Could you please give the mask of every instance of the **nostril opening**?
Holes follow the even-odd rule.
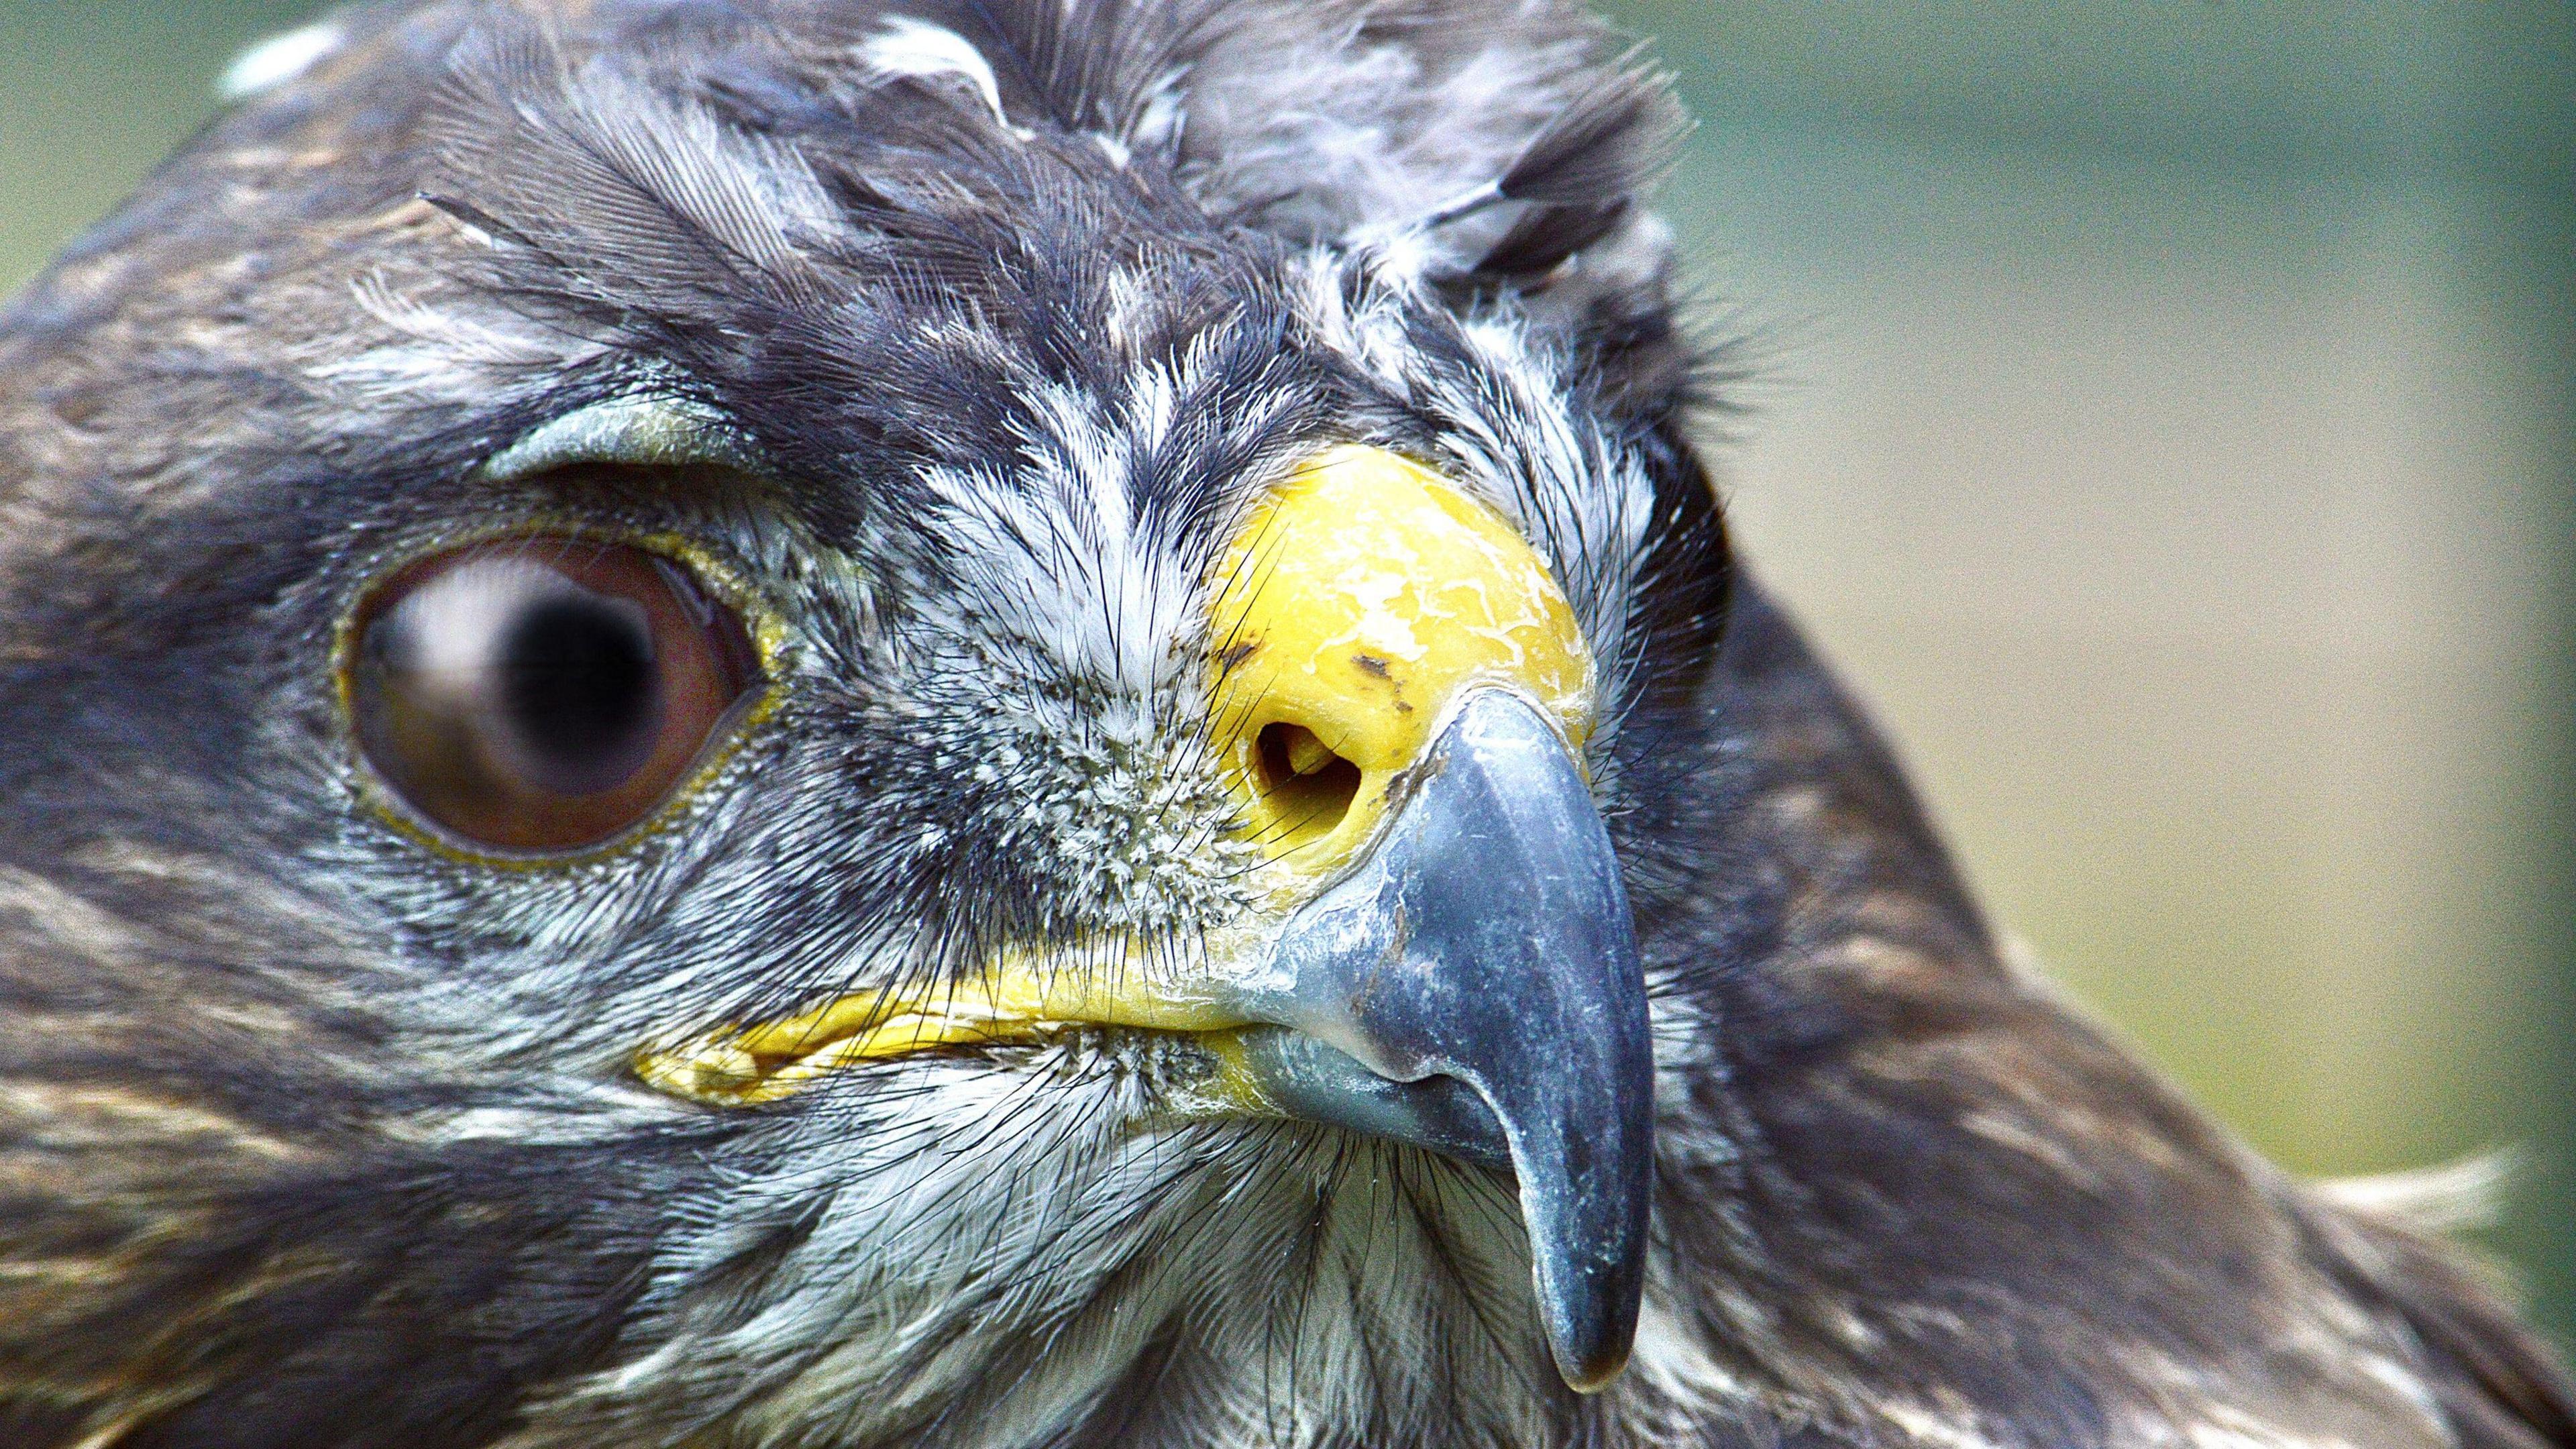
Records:
[[[1260,790],[1278,819],[1284,835],[1300,838],[1330,832],[1347,814],[1362,782],[1359,767],[1330,750],[1312,731],[1293,723],[1275,722],[1258,731],[1255,750]]]

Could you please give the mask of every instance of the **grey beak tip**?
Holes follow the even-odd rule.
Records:
[[[1642,1288],[1653,1165],[1653,1060],[1645,990],[1630,911],[1612,844],[1569,747],[1547,719],[1518,696],[1487,689],[1465,699],[1433,747],[1407,798],[1361,865],[1309,905],[1275,950],[1288,990],[1246,1003],[1255,1017],[1329,1043],[1379,1086],[1359,1082],[1309,1052],[1275,1065],[1277,1094],[1300,1113],[1489,1164],[1507,1158],[1518,1179],[1541,1319],[1561,1376],[1578,1393],[1600,1392],[1628,1361]]]
[[[1564,1382],[1577,1393],[1588,1395],[1597,1394],[1609,1388],[1623,1372],[1630,1358],[1630,1344],[1624,1340],[1613,1347],[1606,1347],[1578,1360],[1559,1360],[1558,1367]]]

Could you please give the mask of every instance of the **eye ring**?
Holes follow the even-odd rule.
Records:
[[[366,587],[340,627],[336,682],[348,730],[370,792],[393,821],[440,850],[495,863],[552,863],[589,855],[627,840],[667,813],[728,756],[772,698],[774,631],[726,571],[681,539],[612,537],[570,528],[497,535],[444,547],[393,567]]]

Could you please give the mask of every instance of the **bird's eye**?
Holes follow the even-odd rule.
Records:
[[[505,852],[557,853],[603,842],[647,817],[688,773],[758,682],[756,657],[742,622],[679,564],[642,548],[567,537],[521,537],[468,547],[410,565],[379,588],[360,607],[346,681],[358,742],[373,768],[415,811],[475,846]]]

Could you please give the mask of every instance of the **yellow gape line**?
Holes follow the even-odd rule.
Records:
[[[1510,688],[1550,713],[1578,751],[1593,727],[1592,666],[1573,612],[1535,551],[1494,511],[1419,465],[1381,448],[1337,446],[1306,465],[1257,507],[1221,566],[1210,614],[1213,726],[1243,800],[1247,833],[1290,869],[1281,887],[1295,891],[1342,864],[1370,836],[1394,779],[1420,757],[1454,698],[1480,683]]]
[[[1479,685],[1506,688],[1544,710],[1579,750],[1593,726],[1593,669],[1571,609],[1534,550],[1492,509],[1415,463],[1381,449],[1342,445],[1308,462],[1253,509],[1210,581],[1207,734],[1238,797],[1242,832],[1265,849],[1270,906],[1292,911],[1365,846],[1400,780],[1430,744],[1454,700]],[[797,1015],[648,1046],[634,1058],[639,1076],[673,1095],[728,1106],[775,1101],[840,1068],[936,1048],[1036,1041],[1070,1028],[1111,1026],[1191,1035],[1228,1062],[1244,1019],[1222,1009],[1217,981],[1172,980],[1137,943],[1106,943],[994,961],[973,977],[841,995]],[[1218,955],[1258,956],[1260,940],[1210,942]],[[1215,1103],[1251,1111],[1260,1104],[1229,1086]]]
[[[785,1098],[838,1068],[937,1048],[1030,1042],[1071,1028],[1114,1026],[1178,1033],[1211,1033],[1242,1025],[1242,1019],[1141,962],[1141,954],[1112,947],[1006,959],[972,978],[929,982],[903,990],[863,990],[840,995],[806,1012],[751,1026],[725,1028],[685,1042],[652,1046],[636,1054],[635,1069],[645,1081],[676,1096],[726,1105],[752,1105]]]

